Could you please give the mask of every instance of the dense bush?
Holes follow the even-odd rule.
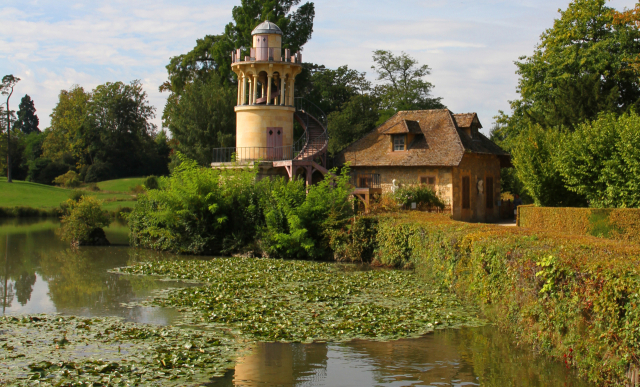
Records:
[[[0,218],[27,217],[58,217],[62,214],[62,210],[58,208],[53,208],[45,209],[20,206],[14,207],[0,207]]]
[[[160,188],[159,183],[159,181],[157,177],[153,175],[152,175],[150,176],[149,176],[145,179],[143,184],[146,189],[149,190],[154,189],[158,189]]]
[[[443,209],[445,206],[443,202],[436,194],[432,188],[426,185],[404,185],[399,188],[392,194],[392,198],[400,205],[407,207],[411,205],[411,203],[416,203],[419,208],[427,209],[428,208],[436,208]]]
[[[640,246],[589,237],[561,236],[552,233],[455,222],[442,215],[410,213],[402,215],[379,217],[376,260],[381,263],[398,266],[415,266],[420,273],[475,300],[490,306],[499,325],[514,332],[519,342],[567,363],[597,385],[624,385],[625,373],[629,367],[638,369],[640,361],[640,278],[638,271],[640,264]]]
[[[86,183],[97,182],[113,179],[116,175],[111,164],[98,161],[90,166],[86,171],[85,180]]]
[[[53,181],[54,184],[68,188],[72,188],[79,187],[82,183],[78,175],[75,171],[67,171],[66,173],[55,178]]]
[[[588,235],[640,243],[640,209],[633,209],[623,208],[617,209],[577,208],[559,208],[523,206],[519,208],[518,221],[520,227],[538,228],[546,231],[561,232],[578,235]]]
[[[107,212],[101,208],[102,202],[94,197],[88,196],[84,196],[77,202],[71,199],[67,200],[68,211],[68,215],[63,216],[61,220],[62,226],[62,240],[69,241],[72,245],[103,244],[105,240],[103,228],[108,226],[110,222]]]
[[[250,168],[218,170],[200,167],[196,162],[179,154],[181,162],[173,171],[170,177],[161,179],[162,190],[151,190],[139,197],[136,207],[129,218],[132,245],[189,254],[245,253],[264,254],[276,257],[320,258],[331,255],[328,230],[339,229],[345,225],[352,214],[347,175],[333,176],[310,188],[307,195],[302,180],[266,179],[256,182],[256,171]]]

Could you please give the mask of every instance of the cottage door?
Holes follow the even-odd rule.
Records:
[[[268,160],[278,160],[282,159],[283,154],[283,150],[282,146],[283,142],[283,131],[281,127],[268,127],[267,130],[267,146]]]
[[[259,61],[268,61],[269,59],[268,40],[268,36],[266,35],[259,35],[255,38],[257,39],[256,52],[256,60]]]

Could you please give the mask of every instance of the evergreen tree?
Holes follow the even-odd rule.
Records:
[[[35,132],[40,132],[39,125],[39,119],[36,114],[36,111],[33,100],[31,99],[29,95],[25,95],[20,102],[19,109],[17,113],[18,119],[14,125],[15,129],[20,130],[25,134],[29,134]]]

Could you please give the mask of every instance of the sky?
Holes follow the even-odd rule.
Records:
[[[431,68],[431,74],[425,79],[435,85],[433,96],[443,98],[443,103],[455,113],[477,112],[487,134],[499,110],[509,113],[509,101],[518,98],[515,61],[522,56],[532,54],[542,32],[553,25],[559,10],[567,7],[569,0],[397,0],[393,1],[371,0],[317,0],[313,37],[303,48],[303,60],[335,68],[342,65],[365,72],[370,80],[376,81],[372,69],[372,52],[377,49],[390,50],[396,54],[405,52]],[[106,82],[141,80],[150,102],[156,109],[155,123],[160,129],[162,113],[168,94],[159,92],[158,88],[167,78],[166,67],[171,57],[186,53],[194,47],[197,39],[209,34],[220,34],[231,20],[231,11],[241,0],[191,1],[171,1],[109,0],[88,2],[61,0],[2,0],[0,8],[0,76],[12,74],[22,79],[16,87],[10,106],[15,111],[22,96],[29,94],[34,101],[42,130],[49,126],[51,110],[55,107],[60,92],[77,84],[88,90]],[[634,0],[609,0],[608,5],[619,10],[634,7]]]

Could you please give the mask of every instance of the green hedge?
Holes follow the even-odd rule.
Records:
[[[42,209],[23,206],[17,206],[13,207],[0,207],[0,218],[27,217],[60,217],[62,213],[61,208],[50,208]]]
[[[640,209],[620,208],[610,209],[546,207],[524,206],[518,208],[518,226],[523,227],[533,228],[579,235],[588,235],[619,240],[636,243],[640,243]]]
[[[514,333],[518,343],[565,362],[591,381],[603,385],[622,385],[628,368],[637,369],[640,362],[640,279],[637,272],[640,261],[640,246],[591,237],[564,235],[535,230],[456,222],[443,215],[416,213],[379,216],[376,222],[368,222],[376,230],[358,234],[368,240],[375,234],[372,258],[374,263],[399,267],[413,267],[424,276],[453,290],[462,296],[486,306],[498,325]]]

